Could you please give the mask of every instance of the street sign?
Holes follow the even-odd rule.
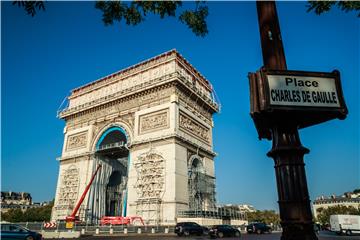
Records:
[[[299,128],[302,128],[321,123],[335,118],[344,119],[348,111],[343,96],[340,80],[340,73],[336,70],[330,73],[281,70],[267,70],[263,68],[255,73],[249,73],[251,102],[251,113],[258,131],[260,138],[271,138],[269,127],[275,122],[284,121],[295,123]]]
[[[295,107],[297,106],[320,107],[340,107],[340,104],[336,87],[335,78],[327,77],[311,77],[291,75],[267,75],[266,78],[269,89],[268,95],[270,96],[270,105],[274,106],[278,105]]]

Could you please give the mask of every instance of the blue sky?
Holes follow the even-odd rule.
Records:
[[[50,200],[54,197],[59,165],[55,158],[61,155],[64,122],[56,117],[56,112],[64,97],[74,88],[169,50],[175,48],[212,83],[222,104],[222,112],[215,115],[214,142],[215,150],[218,154],[215,164],[216,169],[217,199],[219,203],[249,203],[260,209],[277,209],[277,195],[273,160],[265,156],[271,148],[271,142],[258,140],[256,131],[249,114],[249,89],[247,75],[249,71],[255,71],[262,66],[262,61],[255,2],[208,2],[209,10],[208,22],[209,33],[205,38],[197,37],[175,18],[160,19],[156,16],[148,16],[145,22],[135,27],[119,24],[109,27],[103,25],[100,11],[94,8],[94,2],[46,2],[46,12],[40,12],[33,18],[9,2],[1,2],[2,9],[1,24],[1,131],[1,190],[30,191],[35,201]],[[335,9],[321,16],[306,12],[305,2],[279,2],[277,5],[288,68],[294,70],[321,71],[329,72],[336,68],[341,72],[343,90],[349,111],[347,119],[343,121],[335,120],[299,131],[303,145],[312,151],[305,158],[307,178],[311,200],[320,195],[340,194],[360,187],[359,126],[359,52],[360,33],[359,20],[354,13],[345,13]],[[194,5],[188,2],[184,7]]]

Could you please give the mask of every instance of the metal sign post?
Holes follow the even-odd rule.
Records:
[[[337,70],[330,73],[320,73],[297,71],[288,71],[282,42],[275,1],[257,1],[257,7],[264,67],[259,71],[249,74],[251,105],[251,114],[260,138],[265,138],[273,141],[272,148],[266,155],[274,159],[281,223],[283,229],[281,240],[318,240],[314,230],[303,157],[309,150],[302,146],[297,128],[303,128],[335,118],[344,119],[347,113],[347,109],[343,97],[340,82],[340,75]]]

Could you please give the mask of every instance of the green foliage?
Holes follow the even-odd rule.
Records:
[[[27,1],[15,0],[17,1],[13,1],[13,5],[17,5],[19,7],[24,8],[27,13],[28,14],[32,16],[32,17],[36,15],[36,9],[45,11],[43,10],[45,10],[44,0],[34,1]]]
[[[251,212],[247,213],[247,217],[249,222],[263,222],[267,224],[272,224],[276,225],[280,223],[280,219],[279,214],[278,214],[273,210],[267,210],[261,211],[257,210],[256,212]]]
[[[182,1],[137,1],[127,2],[117,0],[119,1],[97,1],[95,7],[102,11],[103,15],[102,19],[105,25],[113,25],[115,21],[120,22],[124,19],[127,25],[136,25],[145,20],[146,15],[150,13],[152,14],[159,15],[161,19],[168,17],[175,17],[177,9],[182,6]],[[198,36],[205,36],[208,32],[206,18],[208,15],[208,7],[201,1],[197,1],[196,4],[195,10],[186,10],[180,14],[179,19],[182,23],[184,23]]]
[[[344,214],[347,215],[360,215],[360,206],[357,208],[350,206],[345,206],[337,205],[337,206],[326,208],[322,208],[317,210],[318,212],[317,219],[322,225],[329,224],[330,215]]]
[[[188,11],[190,10],[185,11],[181,14],[179,18],[182,23],[186,23],[189,28],[198,36],[200,36],[204,37],[208,32],[207,28],[207,24],[205,20],[208,15],[208,7],[203,5],[199,5],[201,4],[201,2],[197,2],[195,11]]]
[[[14,222],[19,222],[23,221],[24,217],[24,215],[21,209],[10,209],[10,210],[5,213],[4,212],[1,216],[1,220],[3,221]]]
[[[356,189],[352,192],[355,194],[356,194],[360,193],[360,189]]]
[[[103,12],[102,20],[106,26],[113,25],[115,21],[120,22],[125,21],[127,25],[136,25],[144,21],[147,14],[151,13],[152,14],[159,15],[161,19],[168,17],[176,17],[177,10],[182,6],[182,1],[127,1],[116,0],[112,1],[97,1],[94,7]],[[204,1],[197,0],[195,4],[195,10],[184,10],[179,16],[179,21],[187,25],[193,32],[197,36],[204,37],[208,32],[206,19],[209,13],[208,11],[208,7]],[[360,17],[360,1],[314,1],[308,0],[308,12],[313,11],[318,15],[330,10],[335,5],[345,12],[353,11],[358,11],[358,17]],[[37,12],[37,10],[45,10],[44,0],[34,1],[27,1],[15,0],[12,4],[24,8],[28,15],[34,16]]]
[[[1,216],[1,220],[3,221],[14,222],[24,222],[45,221],[50,221],[52,206],[53,208],[53,201],[52,204],[36,208],[30,208],[23,212],[19,209],[11,209],[7,212],[2,214]]]
[[[328,11],[335,5],[342,10],[346,12],[353,11],[357,12],[358,13],[358,17],[360,17],[360,2],[358,1],[332,1],[326,0],[328,1],[308,1],[307,10],[308,12],[313,11],[317,14],[319,15],[323,13]]]

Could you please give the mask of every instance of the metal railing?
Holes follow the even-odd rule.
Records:
[[[103,150],[115,148],[126,148],[126,144],[122,141],[121,142],[117,142],[101,145],[98,147],[98,150]]]

